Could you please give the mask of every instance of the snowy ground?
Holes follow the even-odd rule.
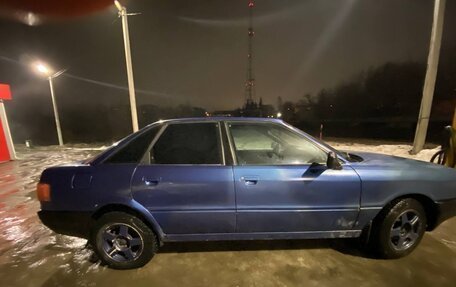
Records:
[[[330,140],[326,142],[338,150],[347,151],[358,151],[379,153],[398,156],[408,158],[425,161],[429,161],[434,154],[440,150],[440,146],[435,146],[427,147],[414,156],[409,153],[413,147],[409,144],[401,143],[383,143],[379,141],[366,141],[368,140],[354,142],[350,142],[338,140],[336,141]]]
[[[456,286],[456,219],[448,220],[434,232],[426,234],[419,248],[408,257],[397,260],[378,260],[369,258],[348,240],[321,240],[218,242],[166,244],[148,265],[138,270],[118,271],[108,269],[90,261],[91,251],[86,249],[84,240],[55,234],[41,224],[36,216],[39,206],[34,191],[40,173],[46,167],[72,161],[84,159],[97,153],[104,148],[99,146],[78,145],[70,148],[40,147],[29,149],[18,147],[18,161],[0,164],[0,286],[182,286],[357,286]],[[410,146],[405,144],[383,143],[368,141],[359,142],[334,140],[328,142],[338,149],[379,152],[428,161],[438,148],[427,149],[415,156],[409,155]]]

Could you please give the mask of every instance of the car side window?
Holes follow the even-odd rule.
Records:
[[[150,164],[222,164],[222,157],[218,123],[180,123],[168,125],[154,145],[150,153]]]
[[[115,153],[104,162],[106,163],[112,163],[116,164],[123,163],[138,163],[142,158],[148,148],[162,126],[160,125],[152,128],[144,132],[133,139],[125,146]]]
[[[237,123],[233,122],[229,124],[229,128],[233,142],[237,159],[239,165],[290,165],[301,164],[322,163],[326,162],[327,156],[325,152],[305,137],[283,126],[277,124],[261,123]]]

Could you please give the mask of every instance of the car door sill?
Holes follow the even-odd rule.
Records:
[[[339,238],[349,238],[360,237],[362,230],[340,230],[338,231],[314,231],[292,232],[265,232],[243,233],[221,233],[199,234],[168,234],[164,236],[163,240],[167,242],[186,241],[214,241],[237,240],[262,240],[285,239],[298,239]]]

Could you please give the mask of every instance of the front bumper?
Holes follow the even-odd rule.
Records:
[[[435,228],[436,227],[446,220],[452,217],[456,216],[456,199],[450,199],[452,200],[448,200],[437,202],[437,212],[436,221],[434,227]]]
[[[52,211],[42,210],[38,212],[38,216],[42,222],[42,223],[55,232],[66,235],[80,237],[84,238],[88,238],[90,234],[91,216],[90,212],[63,211]]]

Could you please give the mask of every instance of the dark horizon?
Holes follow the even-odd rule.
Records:
[[[330,1],[263,1],[257,3],[255,9],[254,67],[258,94],[266,102],[275,103],[277,96],[294,101],[308,93],[314,95],[324,88],[331,88],[367,69],[384,63],[409,61],[426,62],[432,19],[433,1],[362,1],[347,0],[338,2]],[[243,103],[247,45],[247,12],[246,1],[212,1],[208,3],[193,1],[191,6],[182,2],[168,3],[164,1],[153,2],[137,0],[126,2],[129,11],[142,13],[129,18],[136,89],[149,91],[145,93],[138,92],[138,102],[151,103],[166,101],[170,104],[187,102],[209,109],[233,109]],[[126,81],[121,25],[113,8],[92,15],[63,21],[52,21],[35,26],[0,19],[0,30],[7,38],[0,47],[1,56],[25,62],[29,59],[41,59],[57,69],[68,68],[68,74],[125,87]],[[80,90],[100,97],[100,101],[106,100],[106,93],[112,103],[126,103],[127,91],[105,87],[68,77],[63,77],[56,82],[61,104],[71,103]],[[1,60],[2,82],[11,83],[16,99],[33,96],[23,84],[26,79],[28,88],[46,97],[47,83],[23,67]],[[452,16],[456,10],[456,5],[448,1],[446,14],[442,50],[456,45],[455,21]],[[80,97],[85,101],[92,101],[91,97]]]
[[[392,0],[384,1],[358,1],[354,0],[332,1],[270,1],[256,1],[254,21],[255,32],[254,47],[254,65],[257,101],[261,96],[263,103],[276,106],[279,95],[285,101],[297,102],[309,93],[314,100],[322,90],[329,90],[351,81],[362,73],[385,64],[414,62],[426,65],[432,21],[433,1]],[[247,58],[247,1],[192,1],[192,5],[185,1],[158,1],[133,0],[124,2],[130,12],[138,12],[142,14],[129,17],[133,64],[138,106],[153,105],[175,107],[180,104],[203,108],[208,111],[237,109],[243,105]],[[46,127],[45,134],[53,133],[52,109],[47,81],[36,76],[27,65],[32,59],[40,59],[56,69],[68,68],[66,73],[54,81],[59,110],[72,110],[77,120],[78,110],[87,128],[98,121],[84,116],[85,111],[110,109],[129,105],[121,26],[115,7],[94,14],[64,21],[48,21],[33,27],[6,19],[0,19],[0,30],[7,40],[0,47],[0,82],[11,84],[14,101],[5,103],[9,117],[18,121],[12,124],[13,134],[20,130],[26,135],[28,130],[40,130],[38,122]],[[456,46],[456,19],[450,16],[456,13],[456,2],[447,1],[441,59],[448,58]],[[72,128],[82,123],[69,122],[61,112],[62,124]],[[121,122],[131,121],[126,114]]]

